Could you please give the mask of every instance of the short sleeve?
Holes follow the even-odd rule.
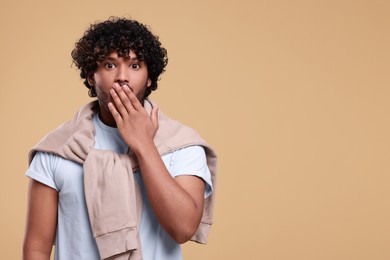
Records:
[[[207,165],[207,161],[204,149],[202,146],[190,146],[185,148],[177,150],[172,153],[171,162],[171,175],[174,177],[185,175],[189,175],[196,176],[204,180],[206,184],[205,194],[205,198],[209,196],[212,192],[213,188],[211,180],[211,175],[209,169]]]
[[[58,163],[59,157],[52,154],[41,152],[37,152],[32,161],[26,173],[26,176],[42,183],[58,191],[59,190],[55,182],[54,174],[56,167]]]

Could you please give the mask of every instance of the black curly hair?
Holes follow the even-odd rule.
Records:
[[[147,27],[137,21],[124,18],[111,17],[107,20],[102,22],[91,24],[80,40],[76,42],[75,47],[71,54],[74,63],[80,70],[81,79],[85,79],[84,84],[89,90],[89,96],[96,97],[96,89],[88,83],[88,77],[97,70],[98,64],[113,52],[117,52],[119,57],[129,57],[129,51],[134,52],[139,60],[144,61],[148,70],[148,76],[151,81],[151,86],[147,88],[144,97],[145,99],[153,91],[157,89],[159,77],[165,70],[168,61],[166,49],[162,47],[158,37],[152,34]]]

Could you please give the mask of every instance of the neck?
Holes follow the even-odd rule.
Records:
[[[116,123],[110,111],[106,111],[105,109],[100,107],[98,114],[100,120],[106,125],[111,127],[115,127],[116,129]]]

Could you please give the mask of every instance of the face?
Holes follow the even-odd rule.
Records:
[[[112,89],[114,83],[127,84],[140,101],[142,103],[146,88],[150,86],[152,82],[148,78],[148,72],[146,64],[142,61],[138,60],[134,52],[130,52],[129,57],[119,57],[117,53],[113,52],[102,61],[98,63],[98,67],[96,71],[90,79],[90,85],[95,86],[98,100],[100,105],[100,116],[103,122],[108,123],[113,120],[112,116],[108,108],[108,103],[113,101],[109,91]]]

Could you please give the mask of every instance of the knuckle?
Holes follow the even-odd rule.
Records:
[[[130,103],[129,99],[125,99],[122,101],[125,106],[129,106],[130,104]]]

